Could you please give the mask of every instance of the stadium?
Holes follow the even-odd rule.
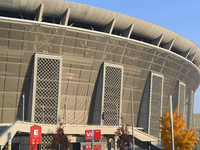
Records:
[[[195,43],[175,32],[149,22],[133,17],[103,9],[62,0],[14,0],[2,0],[0,4],[0,145],[2,149],[12,143],[12,149],[28,149],[30,143],[29,135],[31,126],[38,125],[42,127],[42,149],[46,149],[52,139],[51,133],[55,131],[58,124],[62,122],[64,130],[71,142],[71,149],[83,149],[88,142],[84,138],[85,130],[101,129],[101,140],[95,142],[101,144],[102,149],[116,149],[116,142],[117,138],[115,133],[118,127],[124,124],[134,125],[134,134],[136,147],[143,149],[161,149],[160,144],[159,120],[169,104],[169,95],[172,95],[174,110],[178,105],[178,113],[182,114],[187,123],[187,128],[193,128],[194,124],[193,114],[194,94],[200,83],[200,49]]]

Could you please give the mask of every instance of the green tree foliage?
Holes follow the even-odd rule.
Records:
[[[183,115],[177,115],[178,109],[177,107],[173,113],[173,124],[174,140],[174,144],[175,150],[191,150],[196,146],[193,144],[197,142],[196,133],[195,131],[194,133],[194,129],[186,129],[186,124],[185,126],[186,121],[184,120],[183,119]],[[162,137],[161,136],[162,142],[162,148],[163,146],[165,150],[171,150],[171,137],[170,122],[169,107],[167,110],[160,119],[160,130]]]

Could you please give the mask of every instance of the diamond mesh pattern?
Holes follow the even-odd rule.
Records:
[[[162,109],[161,110],[162,106],[162,88],[163,90],[162,83],[162,77],[154,75],[153,74],[152,81],[152,89],[151,98],[150,107],[151,105],[150,115],[149,134],[155,137],[159,138],[160,134],[159,125],[159,121],[162,111],[161,113]]]
[[[111,144],[111,150],[113,148],[114,150],[115,143],[112,137]]]
[[[104,142],[108,143],[107,144],[107,148],[108,147],[109,139],[111,138],[111,149],[114,149],[115,145],[114,140],[113,138],[105,136],[102,136],[102,137],[101,141]]]
[[[34,121],[38,123],[56,124],[57,122],[57,113],[58,103],[59,83],[59,74],[60,60],[43,58],[38,58],[37,63],[37,72],[36,91],[35,108],[35,112]]]
[[[105,115],[105,119],[103,123],[104,125],[113,126],[118,125],[119,121],[120,107],[120,99],[121,87],[122,73],[122,69],[120,68],[118,68],[106,66],[105,73],[105,82],[104,97],[104,101],[103,108]]]
[[[2,83],[0,86],[0,105],[3,103],[0,117],[1,123],[12,123],[16,118],[16,116],[21,118],[21,115],[15,114],[22,111],[19,105],[21,101],[21,93],[24,93],[28,99],[30,89],[31,71],[31,60],[33,53],[41,52],[45,53],[45,51],[51,53],[51,56],[58,54],[63,57],[63,69],[66,68],[65,73],[76,73],[79,76],[72,76],[68,74],[64,74],[65,78],[61,81],[65,84],[75,82],[79,84],[85,83],[85,84],[89,85],[89,90],[86,96],[90,99],[88,104],[90,104],[99,69],[103,61],[105,61],[107,53],[113,57],[109,56],[113,63],[119,63],[124,66],[124,77],[130,78],[133,80],[124,80],[124,88],[129,89],[130,86],[139,87],[139,89],[134,97],[134,104],[137,100],[140,103],[142,96],[137,96],[140,91],[142,93],[145,86],[137,82],[141,81],[145,82],[150,70],[151,71],[162,72],[165,77],[163,96],[164,103],[163,107],[166,109],[168,102],[168,94],[174,92],[175,84],[178,80],[184,82],[187,87],[187,96],[189,93],[189,89],[195,90],[198,86],[199,78],[199,70],[191,63],[187,63],[184,58],[178,57],[175,55],[168,56],[168,54],[158,48],[154,47],[134,41],[128,41],[116,37],[117,41],[111,37],[99,35],[99,33],[90,32],[89,30],[84,31],[68,29],[64,35],[64,29],[55,29],[50,26],[46,27],[44,23],[39,26],[35,23],[29,24],[25,24],[22,22],[17,21],[7,22],[1,19],[0,23],[1,29],[0,40],[1,46],[0,51],[0,70],[1,74],[0,81]],[[62,95],[78,95],[77,90],[71,89],[75,91],[71,94],[67,91],[69,87],[68,84]],[[74,49],[82,51],[82,56],[74,55]],[[122,101],[131,99],[127,96],[124,96]],[[74,106],[68,112],[74,114]],[[123,111],[125,116],[130,114],[124,111]],[[136,118],[138,118],[138,113],[134,113]],[[128,93],[123,95],[130,95],[130,92]],[[73,69],[79,71],[73,72]],[[185,110],[186,114],[188,111],[186,108]],[[74,115],[69,115],[70,117],[74,117]],[[124,107],[127,111],[129,108]],[[92,53],[94,54],[93,56],[89,55]],[[82,93],[80,90],[80,97]],[[14,113],[13,110],[17,110]]]
[[[107,137],[102,135],[102,139],[101,140],[102,142],[106,142],[107,144],[107,148],[108,146],[108,138]]]
[[[41,149],[44,150],[51,150],[51,148],[49,148],[53,139],[52,135],[42,135],[42,142]]]
[[[185,86],[186,85],[180,84],[180,93],[179,106],[179,114],[184,114],[184,110],[185,96]]]
[[[104,142],[108,142],[108,141],[107,137],[102,135],[102,137],[101,141]]]

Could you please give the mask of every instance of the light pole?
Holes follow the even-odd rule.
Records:
[[[173,126],[173,120],[172,107],[172,97],[173,96],[169,95],[169,99],[170,111],[170,121],[171,135],[171,149],[174,150],[174,139]]]
[[[22,120],[24,123],[24,107],[25,99],[25,95],[23,93],[23,102],[22,115]]]
[[[66,118],[67,120],[66,115],[66,106],[67,108],[66,103],[66,97],[65,100],[65,126],[67,121]]]
[[[117,126],[119,126],[119,121],[118,118],[119,120],[118,109],[118,104],[116,104],[116,116],[117,122]]]
[[[132,124],[132,135],[133,139],[132,142],[132,150],[135,150],[134,139],[134,122],[133,109],[133,88],[131,85],[131,110]]]

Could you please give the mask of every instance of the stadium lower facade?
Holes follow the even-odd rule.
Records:
[[[178,113],[182,114],[187,123],[187,128],[193,128],[193,115],[194,93],[198,87],[200,82],[200,50],[198,46],[186,38],[172,31],[149,22],[137,18],[102,9],[89,6],[61,0],[34,0],[30,1],[22,0],[17,0],[13,1],[0,1],[0,123],[2,132],[0,138],[7,134],[5,127],[11,125],[10,129],[17,120],[23,120],[25,125],[28,122],[38,125],[44,126],[46,125],[53,126],[59,123],[65,124],[65,130],[69,126],[74,125],[79,131],[79,127],[84,129],[91,126],[105,130],[102,134],[102,142],[112,141],[110,147],[116,149],[116,142],[115,133],[105,133],[111,127],[117,127],[126,124],[132,125],[132,110],[133,112],[134,127],[138,127],[146,136],[149,135],[153,138],[160,139],[159,124],[159,120],[163,113],[167,111],[169,95],[172,95],[174,110],[178,105]],[[11,136],[13,144],[23,147],[22,142],[24,138],[25,144],[29,143],[28,138],[28,133],[16,129],[16,134]],[[77,140],[72,141],[74,149],[81,148],[85,141],[77,138],[83,138],[84,134],[77,134],[74,130],[74,134],[66,133]],[[43,139],[42,149],[46,149],[45,144],[47,146],[52,138],[50,130],[48,134],[43,132]],[[146,142],[152,142],[149,140],[143,141],[135,135],[135,142],[140,148]],[[156,149],[156,145],[150,145]]]

